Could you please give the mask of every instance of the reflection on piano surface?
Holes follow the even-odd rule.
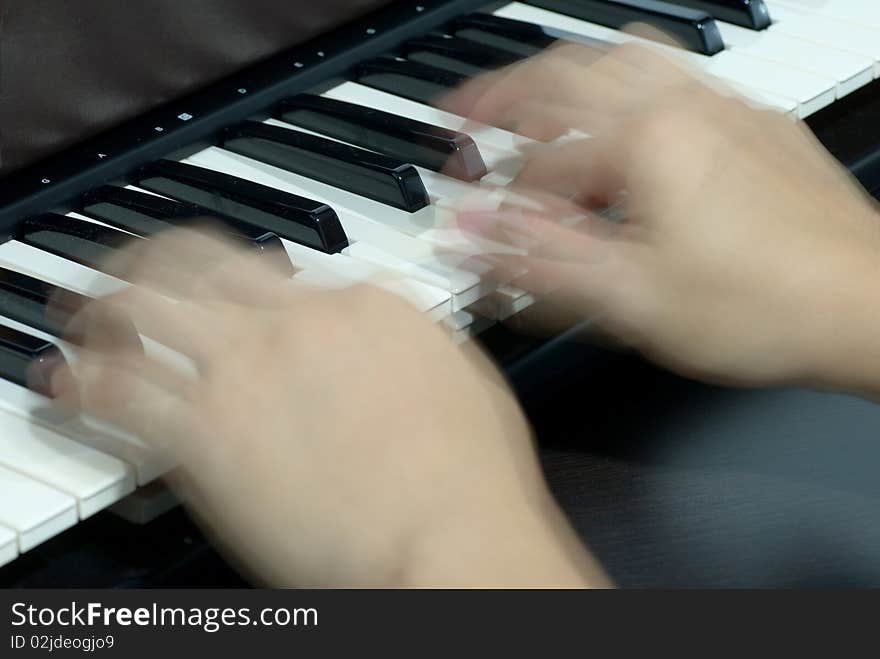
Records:
[[[683,48],[658,43],[654,46],[725,82],[753,102],[810,122],[833,149],[838,140],[847,163],[860,163],[859,173],[870,190],[880,187],[871,167],[875,145],[846,135],[837,109],[857,98],[864,104],[876,103],[876,78],[880,73],[880,5],[857,0],[531,0],[527,2],[403,2],[291,51],[58,155],[6,175],[0,182],[0,220],[10,239],[0,246],[0,564],[8,562],[149,484],[173,467],[136,439],[89,418],[59,418],[39,393],[26,389],[22,364],[54,346],[73,359],[71,347],[59,339],[58,323],[44,317],[49,285],[64,287],[74,296],[102,296],[127,284],[100,268],[120,243],[209,215],[223,222],[223,230],[271,258],[289,260],[292,276],[320,286],[337,287],[374,279],[387,269],[397,276],[380,282],[447,327],[458,340],[467,340],[530,306],[535,300],[512,281],[500,280],[485,252],[501,246],[479,244],[449,221],[451,206],[474,184],[504,187],[515,175],[521,151],[531,140],[501,127],[476,124],[434,106],[435,99],[468,79],[536,54],[563,39],[601,47],[644,38],[621,30],[631,22],[646,22],[674,36]],[[145,350],[163,350],[144,336]]]

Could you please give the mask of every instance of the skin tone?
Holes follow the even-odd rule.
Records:
[[[774,112],[756,109],[720,92],[650,49],[627,45],[599,58],[586,48],[568,44],[511,69],[475,80],[446,101],[447,108],[490,124],[513,126],[532,137],[549,141],[572,128],[594,137],[532,150],[517,182],[522,193],[540,189],[546,213],[514,208],[486,209],[473,202],[458,217],[463,227],[528,248],[526,257],[498,257],[530,272],[521,283],[537,290],[556,289],[553,299],[582,316],[594,317],[606,330],[661,364],[691,377],[737,385],[799,384],[852,391],[876,398],[880,395],[880,318],[875,311],[873,284],[880,268],[880,228],[875,205],[804,127]],[[627,221],[613,224],[589,214],[589,209],[620,200],[624,188]],[[585,212],[585,221],[572,229],[557,220]],[[548,202],[547,190],[558,192]]]
[[[526,421],[496,370],[476,349],[455,347],[443,330],[391,295],[369,285],[335,291],[317,290],[282,277],[260,261],[210,236],[182,231],[123,252],[112,268],[136,285],[83,311],[74,323],[83,354],[75,366],[58,368],[49,377],[59,405],[72,406],[111,421],[172,452],[181,467],[171,481],[207,530],[258,579],[275,586],[608,586],[609,580],[572,532],[545,486]],[[524,254],[497,257],[504,267],[529,269],[520,284],[542,293],[567,314],[596,318],[603,328],[671,369],[705,379],[745,385],[804,384],[880,397],[880,322],[872,288],[880,267],[880,226],[873,205],[801,126],[718,93],[686,71],[646,51],[628,47],[602,55],[569,45],[471,83],[444,102],[453,111],[549,141],[575,127],[593,138],[530,150],[516,188],[542,206],[491,206],[478,196],[463,202],[458,222],[468,230],[516,245]],[[130,317],[141,332],[192,358],[196,373],[187,375],[119,342],[106,349],[107,324]],[[624,188],[627,221],[611,224],[590,211],[620,199]],[[574,215],[584,218],[574,227],[559,222]]]
[[[59,404],[73,406],[108,420],[171,452],[182,468],[170,480],[207,529],[259,581],[280,586],[575,586],[608,584],[602,572],[577,541],[546,489],[527,425],[516,402],[492,365],[476,349],[459,349],[446,333],[402,300],[371,285],[328,292],[280,276],[252,254],[244,254],[209,234],[181,231],[158,237],[142,248],[125,250],[108,269],[138,285],[105,299],[75,320],[83,349],[75,368],[56,369],[50,380]],[[118,339],[112,352],[105,349],[108,324],[130,317],[142,333],[192,358],[197,375],[187,374]]]

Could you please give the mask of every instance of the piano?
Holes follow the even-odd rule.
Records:
[[[880,193],[880,5],[866,0],[537,0],[489,3],[471,0],[331,2],[318,11],[312,3],[209,0],[191,3],[128,3],[102,19],[99,1],[83,0],[65,9],[37,0],[7,12],[3,26],[5,94],[0,104],[0,508],[0,585],[193,585],[239,583],[160,484],[162,475],[174,468],[137,439],[93,419],[60,417],[36,387],[26,388],[28,362],[73,352],[59,337],[62,324],[43,315],[51,291],[61,286],[72,296],[97,297],[127,285],[101,270],[101,261],[125,240],[147,239],[156,232],[206,214],[218,217],[230,235],[291,267],[291,276],[329,288],[366,280],[387,267],[399,276],[390,286],[462,341],[478,340],[496,357],[529,409],[537,409],[567,384],[584,382],[584,364],[603,377],[606,405],[629,377],[662,378],[633,358],[575,341],[583,327],[543,340],[517,330],[516,317],[537,301],[511,281],[496,281],[490,261],[465,269],[475,247],[447,222],[451,204],[472,185],[505,186],[513,179],[527,138],[496,126],[474,124],[433,105],[443,93],[475,75],[520,61],[564,39],[599,46],[646,39],[623,29],[632,22],[646,23],[672,34],[681,46],[651,43],[718,78],[752,101],[804,121],[871,193]],[[571,469],[583,476],[583,467],[550,451],[548,477],[571,489]],[[42,75],[41,93],[16,94],[12,84]],[[70,49],[76,66],[65,65],[64,48]],[[125,66],[132,67],[133,84],[125,86]],[[162,349],[143,336],[144,349]],[[58,107],[37,106],[50,97]],[[55,57],[41,63],[44,48]]]

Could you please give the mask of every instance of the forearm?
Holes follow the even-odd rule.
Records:
[[[402,586],[413,587],[608,588],[612,584],[601,567],[580,541],[548,494],[543,502],[521,505],[514,501],[494,512],[465,510],[455,518],[439,523],[418,542],[402,577]]]
[[[817,309],[822,318],[818,335],[813,338],[809,362],[813,365],[807,377],[808,384],[823,389],[851,393],[880,402],[880,253],[867,253],[861,258],[854,258],[849,261],[846,276],[835,283],[834,288],[826,292],[824,302]]]

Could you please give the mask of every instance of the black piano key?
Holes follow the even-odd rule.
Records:
[[[335,212],[327,205],[237,177],[205,168],[169,160],[162,160],[142,167],[134,179],[140,187],[196,205],[249,225],[261,227],[279,236],[328,253],[336,253],[348,246],[348,239]]]
[[[50,395],[48,375],[50,366],[56,367],[65,361],[59,349],[50,342],[26,333],[4,326],[0,326],[0,377],[19,385],[28,387],[35,391],[44,395]]]
[[[394,207],[414,212],[430,204],[428,194],[415,167],[397,159],[333,140],[285,128],[257,122],[245,122],[224,130],[220,146],[230,150]]]
[[[546,34],[540,26],[525,22],[484,13],[474,13],[460,17],[453,22],[450,31],[457,36],[519,53],[524,57],[532,56],[556,43],[556,38]]]
[[[454,59],[448,56],[429,51],[417,50],[407,55],[407,60],[427,65],[469,78],[474,78],[489,72],[490,69],[480,67],[469,63],[462,60]]]
[[[191,221],[207,218],[211,212],[197,205],[178,201],[135,190],[110,185],[106,185],[84,193],[81,203],[81,212],[107,223],[143,237],[150,237],[178,226],[184,226]],[[224,218],[224,228],[238,232],[244,237],[255,242],[270,241],[278,237],[263,228]]]
[[[706,12],[718,20],[724,21],[755,30],[763,30],[770,26],[771,20],[769,11],[763,0],[665,0],[671,3]]]
[[[285,121],[350,143],[466,181],[478,180],[488,172],[475,142],[468,135],[379,110],[315,95],[303,94],[283,101],[279,107],[278,116]]]
[[[82,337],[77,335],[76,329],[70,326],[72,318],[91,302],[92,298],[21,273],[0,267],[0,315],[22,323],[28,326],[74,343],[80,343]],[[108,323],[101,328],[100,340],[102,346],[109,348],[117,347],[143,352],[143,345],[134,324],[127,318],[108,317]]]
[[[468,76],[433,66],[396,57],[379,57],[360,64],[356,71],[356,82],[408,99],[427,104],[431,103],[467,81]]]
[[[287,272],[292,275],[294,271],[282,242],[277,235],[261,227],[247,224],[232,218],[221,217],[216,213],[196,205],[160,197],[142,192],[110,185],[105,185],[84,194],[82,198],[80,212],[101,221],[143,237],[149,237],[176,227],[196,226],[200,221],[216,222],[224,236],[246,248],[254,249],[267,258],[271,259],[280,272]]]
[[[620,29],[628,24],[637,22],[650,25],[669,34],[676,39],[687,49],[706,55],[714,55],[724,50],[724,44],[717,26],[711,16],[704,12],[658,0],[524,0],[529,4],[615,29]]]
[[[467,76],[477,75],[483,71],[504,67],[522,59],[522,56],[518,53],[459,37],[438,33],[432,33],[405,43],[403,49],[407,59],[431,65],[440,57],[444,61],[462,62],[471,66],[472,72],[462,71]]]
[[[13,238],[32,246],[100,271],[105,268],[108,261],[125,244],[144,239],[114,229],[67,216],[50,213],[25,219],[16,226],[13,233]]]
[[[0,315],[22,323],[57,337],[62,337],[72,314],[86,306],[90,298],[72,291],[58,287],[30,276],[0,267]],[[48,308],[51,299],[54,303],[50,313]]]
[[[474,28],[454,29],[453,27],[452,31],[456,37],[474,42],[475,43],[505,50],[518,55],[520,60],[529,58],[542,52],[544,49],[533,46],[527,43],[519,43],[500,35],[483,31]]]

